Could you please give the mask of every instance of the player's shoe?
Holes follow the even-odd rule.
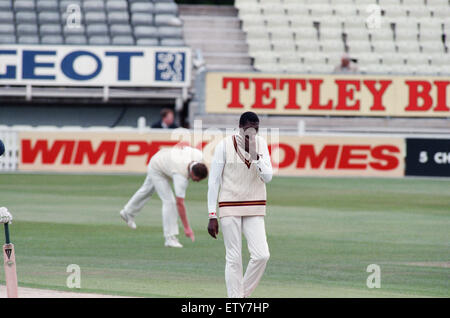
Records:
[[[167,238],[166,236],[165,246],[168,247],[182,248],[183,246],[178,240],[176,236],[168,236]]]
[[[136,229],[137,227],[135,222],[134,221],[134,217],[133,217],[129,215],[123,210],[121,210],[120,213],[121,218],[124,220],[131,229]]]

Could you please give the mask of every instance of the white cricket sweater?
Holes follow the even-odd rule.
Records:
[[[242,216],[265,215],[266,209],[266,188],[265,183],[270,182],[273,173],[268,149],[266,141],[261,136],[256,136],[256,144],[259,160],[250,162],[246,159],[248,155],[243,149],[238,146],[235,135],[227,137],[219,143],[216,147],[213,159],[211,166],[208,184],[208,209],[210,214],[217,211],[216,205],[218,200],[220,217],[229,216]]]

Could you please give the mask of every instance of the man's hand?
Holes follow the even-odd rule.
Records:
[[[245,130],[241,128],[240,129],[240,134],[239,132],[240,137],[238,140],[240,147],[244,149],[248,160],[253,161],[258,160],[259,158],[256,147],[256,140],[257,130],[252,127],[250,127]]]
[[[218,220],[215,218],[213,218],[209,220],[208,227],[208,232],[213,238],[217,239],[216,235],[219,233],[219,229]]]
[[[195,240],[195,238],[193,230],[189,227],[184,230],[186,237],[189,237],[192,241],[193,243]]]
[[[194,233],[190,227],[187,217],[186,208],[184,202],[184,198],[178,197],[176,197],[176,203],[178,212],[184,228],[185,235],[190,238],[194,243],[195,239]]]

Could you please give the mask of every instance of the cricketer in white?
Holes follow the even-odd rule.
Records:
[[[210,173],[208,185],[208,204],[209,218],[208,231],[211,236],[215,238],[219,231],[217,217],[219,215],[226,251],[225,279],[228,297],[237,298],[249,297],[257,286],[263,274],[270,255],[266,237],[264,219],[266,204],[266,189],[265,184],[271,181],[273,172],[267,144],[263,138],[256,135],[259,125],[259,119],[255,113],[247,112],[241,116],[239,134],[227,137],[216,146],[210,169]],[[242,233],[246,238],[250,255],[250,260],[244,276],[242,265]],[[219,210],[217,215],[217,204],[219,200]]]
[[[122,219],[127,223],[130,228],[135,229],[136,225],[134,219],[155,191],[155,189],[162,202],[162,209],[163,229],[166,247],[183,247],[177,238],[178,233],[177,214],[177,209],[185,231],[185,235],[194,241],[194,233],[191,228],[188,221],[184,201],[186,190],[190,179],[197,182],[207,177],[208,171],[206,165],[202,163],[203,155],[200,150],[190,147],[176,147],[162,149],[153,156],[148,165],[147,174],[145,181],[120,212]],[[173,181],[175,192],[175,197],[171,187],[170,181]]]

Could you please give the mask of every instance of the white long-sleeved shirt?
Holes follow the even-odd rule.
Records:
[[[213,158],[211,163],[208,182],[208,211],[209,213],[216,213],[218,196],[221,183],[223,170],[225,166],[226,156],[226,152],[225,141],[223,140],[218,143],[215,149]],[[257,165],[259,175],[262,181],[266,183],[271,181],[273,174],[272,166],[269,152],[267,144],[264,139],[261,138],[260,151],[258,160],[253,163]],[[212,216],[211,217],[216,217],[215,214]]]
[[[166,148],[161,150],[153,156],[149,164],[149,168],[158,172],[173,180],[175,195],[181,198],[185,198],[185,194],[189,183],[190,176],[188,172],[189,170],[189,166],[193,161],[199,162],[203,162],[203,154],[199,149],[186,146],[184,147],[176,147]]]

